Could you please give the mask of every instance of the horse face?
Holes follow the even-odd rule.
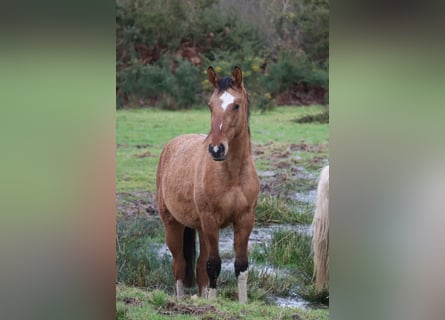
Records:
[[[225,160],[229,150],[230,143],[234,137],[238,136],[241,131],[247,128],[247,116],[248,104],[247,95],[242,82],[242,74],[239,68],[235,66],[232,77],[219,78],[210,66],[208,72],[209,81],[214,85],[215,89],[208,104],[211,112],[211,125],[210,142],[208,150],[214,161],[220,161]]]

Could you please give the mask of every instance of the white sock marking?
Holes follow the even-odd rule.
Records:
[[[214,288],[209,288],[208,291],[208,299],[211,300],[215,299],[216,297],[216,289]]]
[[[177,298],[182,298],[184,295],[184,291],[183,282],[181,280],[177,280],[176,283],[176,288]]]
[[[248,272],[247,270],[245,271],[240,273],[238,277],[238,291],[239,303],[244,304],[248,303],[247,302],[247,284]]]
[[[221,108],[225,111],[229,104],[230,104],[234,102],[234,97],[229,93],[225,91],[220,97],[220,98],[222,102]]]

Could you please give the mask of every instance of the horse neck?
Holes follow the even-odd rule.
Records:
[[[250,162],[251,154],[251,145],[250,134],[247,127],[242,132],[232,139],[229,145],[229,150],[227,158],[224,162],[225,168],[232,174],[230,175],[239,176],[241,171],[243,167]]]

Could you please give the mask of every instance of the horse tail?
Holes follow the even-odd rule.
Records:
[[[329,273],[329,253],[328,255],[329,247],[329,166],[327,166],[322,169],[318,183],[316,205],[312,226],[313,232],[312,244],[314,255],[314,266],[315,288],[319,292],[328,287]]]
[[[191,228],[185,227],[184,231],[183,240],[183,249],[184,257],[186,261],[186,270],[184,282],[184,287],[192,287],[195,282],[195,271],[194,273],[195,268],[196,246],[196,230]]]

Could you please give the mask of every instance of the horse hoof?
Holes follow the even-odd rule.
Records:
[[[208,291],[208,296],[207,296],[209,300],[213,300],[216,299],[216,289],[214,288],[210,288]]]

